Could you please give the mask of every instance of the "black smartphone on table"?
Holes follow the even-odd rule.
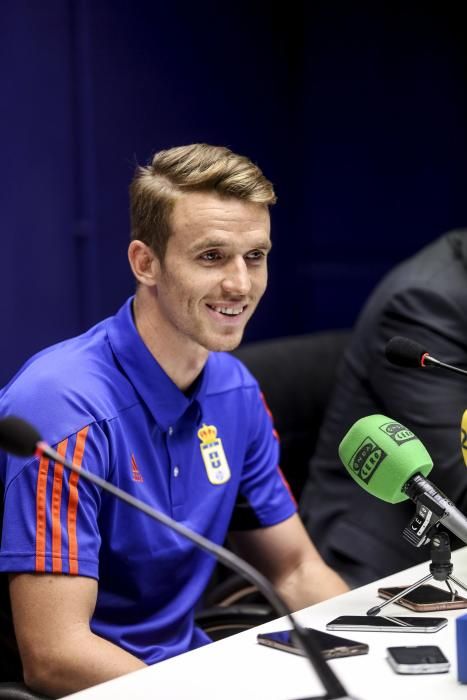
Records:
[[[435,632],[447,625],[447,618],[437,617],[408,617],[402,616],[398,617],[372,616],[365,615],[357,616],[352,615],[350,616],[341,616],[327,623],[326,629],[333,630],[363,631],[406,632]]]
[[[368,644],[351,640],[321,631],[308,628],[312,636],[314,641],[318,646],[324,658],[329,659],[366,654],[369,650]],[[258,643],[271,647],[297,654],[303,655],[302,649],[294,642],[292,630],[278,631],[280,632],[262,633],[257,635],[257,639]]]
[[[387,660],[395,672],[401,674],[415,674],[444,673],[449,671],[450,663],[439,647],[433,646],[411,646],[387,647]]]
[[[395,603],[417,612],[425,612],[454,609],[459,609],[467,607],[467,599],[457,594],[453,597],[448,589],[442,589],[433,585],[422,585],[405,595],[397,601]],[[378,595],[384,599],[388,599],[402,592],[407,587],[383,587],[378,589]]]

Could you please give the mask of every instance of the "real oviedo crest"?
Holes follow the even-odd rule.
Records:
[[[215,485],[220,485],[230,480],[231,474],[223,448],[221,439],[217,437],[217,430],[215,426],[203,424],[197,434],[201,442],[200,447],[201,452],[209,482]]]

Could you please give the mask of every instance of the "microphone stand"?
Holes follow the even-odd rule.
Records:
[[[437,359],[427,353],[424,353],[421,358],[420,365],[424,368],[428,366],[440,367],[451,371],[460,374],[467,375],[467,370],[448,364]]]
[[[457,591],[451,588],[450,581],[464,589],[467,593],[467,586],[452,575],[453,567],[451,560],[450,538],[447,532],[439,531],[432,537],[431,544],[431,554],[430,573],[421,579],[385,601],[385,602],[372,608],[367,611],[367,615],[371,616],[379,614],[383,608],[391,603],[396,602],[406,595],[419,587],[429,580],[444,581],[451,595],[451,600],[454,601]]]
[[[352,700],[335,674],[322,655],[318,646],[307,630],[296,620],[288,607],[268,580],[259,571],[232,552],[189,529],[180,523],[96,475],[74,464],[63,457],[45,442],[39,441],[36,445],[35,455],[39,457],[44,455],[61,464],[71,471],[131,506],[136,508],[155,520],[163,524],[194,543],[203,550],[214,556],[219,561],[249,581],[260,590],[279,616],[284,616],[288,618],[293,627],[295,639],[314,669],[326,692],[324,696],[299,699],[303,700]]]

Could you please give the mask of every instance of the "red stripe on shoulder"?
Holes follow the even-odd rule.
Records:
[[[60,517],[63,480],[63,466],[55,461],[52,497],[52,505],[51,509],[52,517],[52,569],[53,573],[62,573],[62,553],[61,548],[62,544],[61,531],[61,521]],[[64,439],[57,447],[57,451],[63,459],[65,458],[68,443],[68,439]]]
[[[280,437],[275,427],[274,426],[274,418],[272,412],[269,407],[265,398],[264,394],[260,391],[260,396],[265,409],[272,422],[273,426],[273,434],[277,441],[280,442]]]
[[[294,495],[289,484],[282,471],[279,465],[277,467],[280,477],[290,496],[296,508],[298,509],[298,505]]]
[[[78,551],[77,528],[77,517],[79,501],[78,483],[80,475],[72,471],[69,482],[69,498],[67,520],[67,524],[69,547],[69,574],[78,574]],[[76,466],[81,467],[83,459],[89,426],[87,426],[78,432],[72,461]]]
[[[46,523],[46,500],[47,480],[49,465],[49,458],[42,456],[39,463],[38,474],[36,488],[36,533],[35,568],[37,572],[45,572]]]

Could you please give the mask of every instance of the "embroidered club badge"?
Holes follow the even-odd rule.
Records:
[[[200,448],[209,481],[215,485],[220,485],[230,480],[231,474],[223,448],[221,439],[217,437],[217,430],[215,426],[203,424],[197,434],[201,442]]]

